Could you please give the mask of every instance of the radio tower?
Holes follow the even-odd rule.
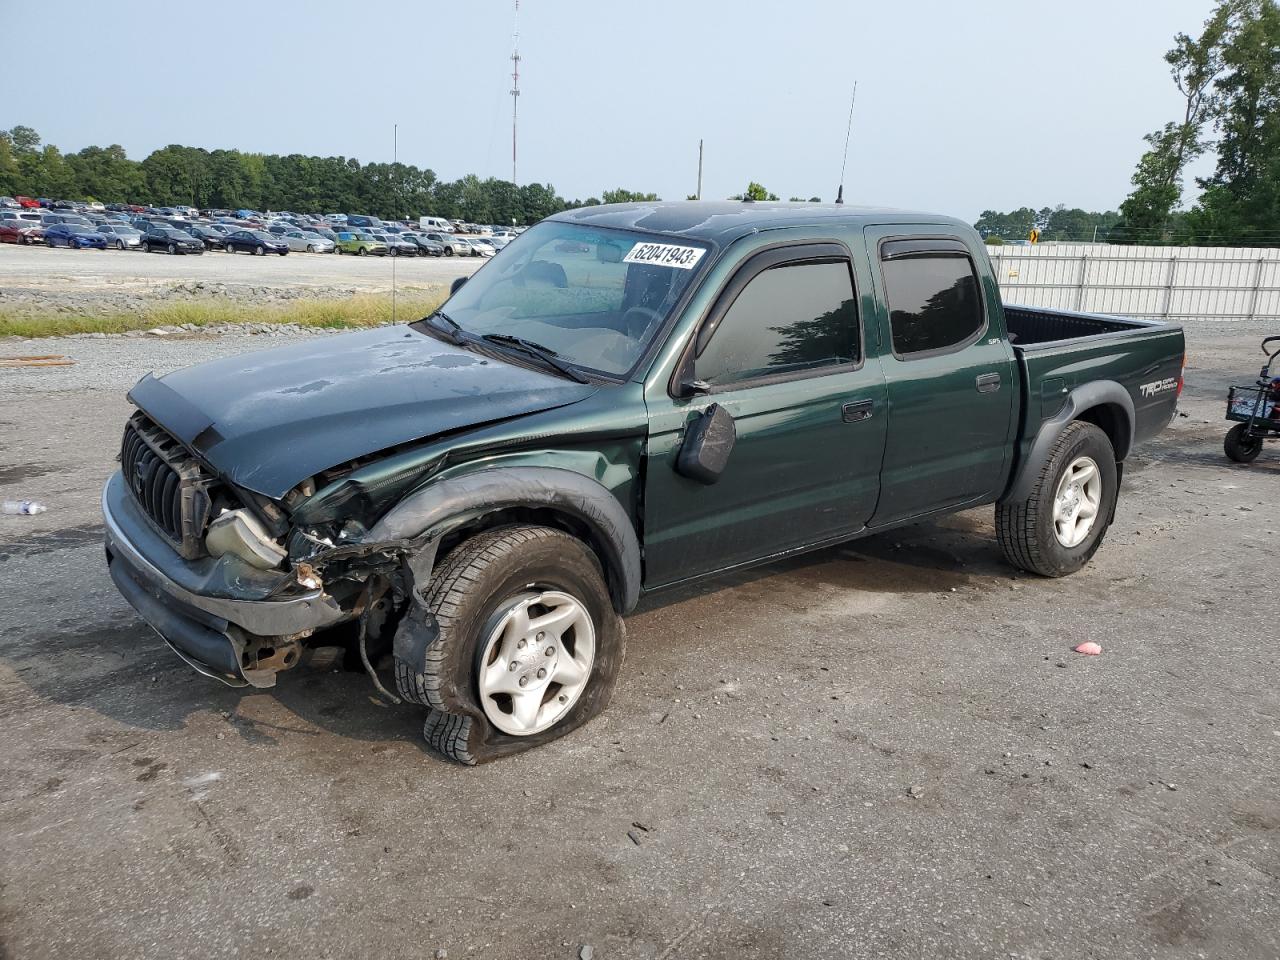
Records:
[[[519,0],[515,0],[515,18],[513,30],[513,53],[511,57],[513,64],[513,70],[512,74],[513,84],[511,91],[513,109],[512,116],[512,183],[517,184],[517,128],[519,85],[519,65],[521,57],[518,51],[518,26]]]

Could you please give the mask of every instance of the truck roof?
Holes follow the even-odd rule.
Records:
[[[548,218],[590,225],[677,235],[724,245],[756,231],[809,225],[818,226],[836,223],[855,226],[882,223],[914,223],[945,224],[971,231],[970,225],[956,218],[941,215],[879,207],[800,202],[746,201],[723,200],[719,201],[663,201],[600,205],[567,210]]]

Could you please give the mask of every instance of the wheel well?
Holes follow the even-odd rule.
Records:
[[[587,545],[599,562],[616,609],[621,612],[624,592],[621,574],[614,567],[599,535],[589,524],[575,516],[548,507],[525,507],[521,506],[492,511],[470,520],[451,530],[442,537],[437,555],[437,564],[458,545],[480,533],[498,527],[514,525],[531,525],[544,526],[564,531]]]
[[[1121,461],[1127,456],[1131,438],[1131,426],[1124,410],[1118,404],[1104,403],[1081,411],[1077,416],[1077,420],[1090,423],[1098,427],[1106,434],[1115,450],[1117,461]]]

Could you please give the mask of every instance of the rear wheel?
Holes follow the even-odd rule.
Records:
[[[1119,490],[1114,450],[1106,434],[1095,425],[1076,421],[1065,428],[1052,447],[1027,500],[996,504],[996,527],[998,539],[1007,560],[1022,569],[1049,577],[1060,577],[1080,570],[1099,548],[1113,516]]]
[[[1227,457],[1235,462],[1245,464],[1253,462],[1262,450],[1263,439],[1248,435],[1249,423],[1238,423],[1229,430],[1224,439],[1224,451]]]
[[[423,732],[430,746],[451,760],[470,765],[517,753],[558,738],[582,725],[607,707],[625,654],[625,629],[611,602],[598,559],[583,542],[559,530],[536,526],[511,526],[483,532],[455,549],[435,571],[423,599],[438,625],[438,635],[425,651],[423,672],[397,658],[397,685],[406,698],[430,708]]]

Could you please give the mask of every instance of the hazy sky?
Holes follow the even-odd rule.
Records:
[[[519,181],[551,182],[563,196],[584,198],[618,185],[680,200],[695,189],[698,139],[706,139],[704,197],[727,197],[755,179],[782,196],[835,196],[852,82],[860,81],[846,184],[847,201],[926,209],[973,218],[983,209],[1064,204],[1092,209],[1114,208],[1124,198],[1144,134],[1179,114],[1179,101],[1161,57],[1177,31],[1198,32],[1213,0],[1083,0],[1027,3],[795,1],[768,4],[707,0],[522,0],[520,14],[521,88]],[[42,38],[6,70],[0,92],[0,128],[25,123],[65,151],[118,142],[136,159],[167,143],[391,160],[393,123],[399,123],[399,157],[451,180],[468,172],[510,178],[512,0],[336,2],[321,0],[71,2],[67,0],[0,0],[0,36]]]

